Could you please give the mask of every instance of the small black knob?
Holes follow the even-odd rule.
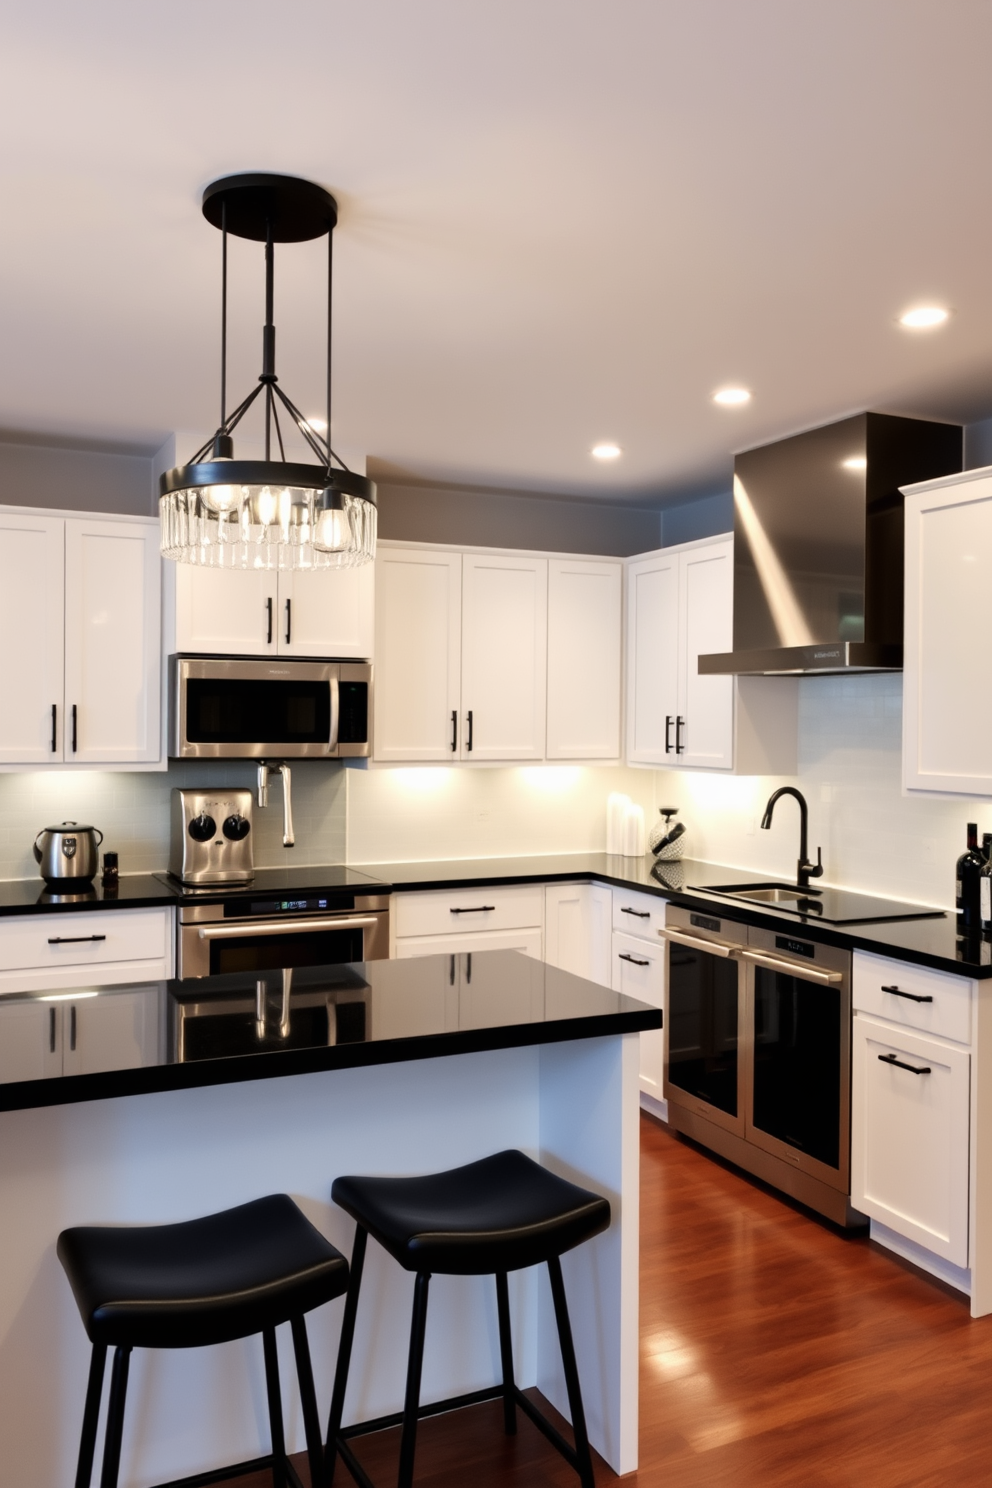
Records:
[[[202,812],[191,820],[188,827],[189,834],[194,841],[203,842],[211,840],[216,832],[216,822],[209,814]]]
[[[225,819],[222,830],[225,837],[233,841],[241,841],[248,835],[251,829],[249,821],[243,816],[239,814],[232,814]]]

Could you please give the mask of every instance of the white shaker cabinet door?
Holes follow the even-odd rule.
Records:
[[[101,992],[98,996],[63,1002],[63,1074],[80,1075],[121,1069],[138,1068],[157,1062],[158,1040],[158,1004],[146,990]]]
[[[626,754],[629,762],[643,764],[675,763],[676,725],[679,707],[679,553],[661,551],[627,566],[627,723]]]
[[[983,475],[907,496],[905,506],[905,653],[903,725],[903,776],[906,789],[992,795],[992,691],[987,685],[988,622],[987,598],[992,589],[992,477]]]
[[[461,728],[460,755],[465,760],[538,760],[544,758],[546,729],[547,610],[548,560],[544,558],[465,555],[463,559]]]
[[[549,559],[548,566],[547,758],[551,760],[620,758],[622,566],[619,560]]]
[[[730,676],[699,676],[697,663],[701,654],[731,651],[733,644],[733,538],[723,542],[692,549],[681,553],[681,631],[680,658],[682,668],[680,722],[678,727],[679,763],[684,766],[732,769],[734,764],[734,679]]]
[[[545,889],[545,960],[557,967],[605,986],[611,986],[612,892],[607,886],[585,883],[571,884],[548,884]]]
[[[62,1075],[62,1010],[58,1002],[24,1001],[0,1004],[0,1084],[48,1078]]]
[[[278,653],[285,656],[369,659],[373,651],[375,570],[372,562],[355,568],[283,571],[279,574],[278,593],[277,642]]]
[[[262,569],[216,569],[175,563],[176,629],[175,648],[178,653],[258,656],[276,654],[279,618],[277,571]]]
[[[450,762],[458,758],[461,645],[461,554],[423,549],[396,549],[380,546],[376,560],[375,593],[375,659],[373,751],[375,760],[417,763]]]
[[[67,519],[65,525],[65,760],[76,763],[115,763],[153,761],[160,757],[160,705],[161,567],[158,528],[151,525]]]
[[[22,515],[0,514],[0,759],[0,763],[19,764],[46,763],[63,759],[63,706],[64,520],[31,513]]]
[[[665,968],[664,941],[654,942],[624,933],[613,932],[612,985],[615,990],[664,1010],[665,1006]],[[644,1030],[640,1035],[640,1089],[660,1102],[664,1099],[664,1030]]]

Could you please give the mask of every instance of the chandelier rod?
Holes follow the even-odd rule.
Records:
[[[226,428],[222,427],[216,433],[229,433],[235,428],[249,408],[262,391],[265,385],[259,381],[233,413],[228,420]],[[193,464],[201,460],[212,450],[216,435],[211,435],[209,439],[197,450],[187,463]]]
[[[227,208],[226,198],[222,205],[222,313],[221,336],[221,411],[220,430],[226,433],[226,393],[227,371],[227,301],[228,279]]]
[[[328,270],[327,293],[327,358],[326,381],[326,433],[328,478],[330,477],[333,452],[331,448],[332,386],[332,321],[333,299],[333,249],[334,223],[328,228]]]

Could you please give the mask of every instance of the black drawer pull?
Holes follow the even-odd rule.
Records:
[[[630,954],[625,952],[618,953],[619,958],[638,966],[650,966],[650,960],[637,958]]]
[[[634,909],[626,907],[621,907],[621,911],[622,913],[642,918],[650,918],[650,912],[638,911]]]
[[[916,1067],[899,1060],[894,1054],[878,1055],[879,1061],[891,1066],[902,1069],[917,1075],[929,1075],[932,1071],[931,1067]]]
[[[93,934],[93,935],[73,937],[60,937],[48,938],[48,944],[52,945],[61,944],[73,943],[96,942],[105,941],[107,937],[103,934]]]
[[[480,906],[460,908],[451,907],[450,913],[454,914],[491,912],[495,910],[496,906],[484,904]]]
[[[881,990],[886,993],[919,1003],[932,1003],[933,999],[932,995],[918,995],[903,990],[896,986],[882,986]]]

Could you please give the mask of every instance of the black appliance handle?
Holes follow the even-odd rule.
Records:
[[[932,1068],[927,1066],[921,1067],[916,1067],[899,1060],[894,1054],[877,1055],[879,1061],[912,1073],[919,1076],[924,1075],[928,1075],[932,1073]]]
[[[620,959],[627,961],[638,966],[650,966],[650,960],[637,958],[630,954],[625,952],[618,953]]]
[[[273,602],[271,596],[265,600],[267,615],[267,629],[266,644],[271,645],[273,640]]]
[[[451,739],[451,752],[457,752],[457,710],[452,710],[451,715],[452,736]]]
[[[666,715],[665,722],[665,754],[672,752],[671,735],[671,728],[674,721],[672,715]]]
[[[48,938],[48,944],[52,945],[72,943],[97,942],[106,941],[106,934],[90,934],[92,935],[73,937],[60,937]]]
[[[881,990],[886,993],[919,1003],[932,1003],[933,999],[932,995],[918,995],[903,990],[896,986],[886,986],[882,985]]]

